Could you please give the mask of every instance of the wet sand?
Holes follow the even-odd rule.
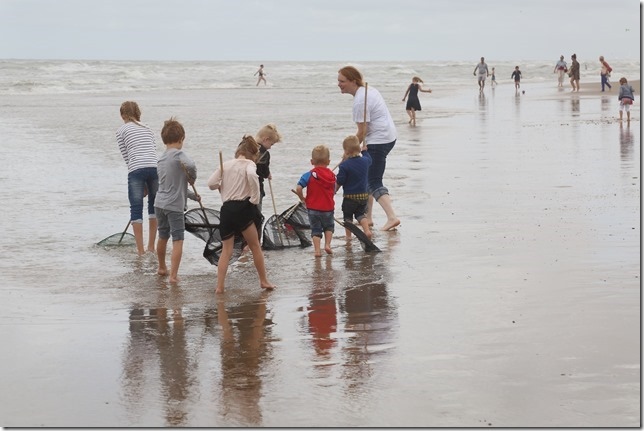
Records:
[[[119,230],[121,213],[104,205],[101,199],[123,200],[122,194],[88,197],[83,183],[68,192],[89,200],[101,211],[79,217],[65,207],[53,209],[53,225],[65,238],[39,236],[15,247],[12,259],[2,263],[3,314],[0,319],[3,342],[1,425],[13,427],[521,427],[640,427],[640,103],[633,106],[631,125],[617,122],[617,92],[605,97],[586,90],[583,81],[581,93],[573,95],[547,85],[523,85],[524,95],[516,95],[510,84],[486,89],[483,98],[474,87],[455,91],[436,89],[424,102],[415,127],[408,126],[403,106],[392,106],[400,137],[389,162],[386,181],[402,224],[396,232],[377,232],[374,241],[383,253],[365,254],[356,242],[345,244],[342,228],[335,232],[332,257],[314,258],[312,248],[265,252],[270,279],[279,289],[262,293],[249,258],[232,266],[225,296],[214,297],[216,271],[200,256],[204,243],[187,236],[178,286],[155,275],[157,261],[151,254],[138,259],[131,248],[99,249],[91,243]],[[272,159],[276,197],[278,211],[295,202],[290,190],[302,169],[287,152],[276,147]],[[89,151],[76,156],[108,181],[115,178]],[[352,131],[347,98],[342,127],[333,131],[339,140]],[[39,252],[48,258],[38,264],[19,264]],[[197,160],[206,160],[207,153],[188,147]],[[216,163],[214,156],[200,178],[204,181]],[[27,228],[12,224],[4,226],[13,234]],[[270,215],[272,204],[267,195],[263,212]],[[384,222],[383,213],[375,210],[376,226]],[[9,144],[10,155],[24,151]],[[30,156],[52,161],[52,154]]]

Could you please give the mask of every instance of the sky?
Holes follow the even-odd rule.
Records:
[[[607,59],[641,59],[641,0],[257,0],[0,0],[0,59],[141,60],[310,61],[471,61],[482,57],[498,60],[541,60],[576,53],[581,58],[593,58],[603,54]]]

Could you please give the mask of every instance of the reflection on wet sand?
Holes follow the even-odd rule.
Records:
[[[211,385],[214,399],[220,401],[212,409],[218,409],[218,415],[227,425],[244,426],[261,426],[262,418],[259,402],[262,394],[261,370],[271,355],[266,341],[270,334],[271,319],[267,319],[266,292],[261,292],[260,297],[227,307],[224,299],[217,300],[216,309],[204,309],[197,318],[185,318],[182,308],[181,289],[176,286],[168,288],[159,285],[157,302],[170,304],[178,307],[172,309],[135,307],[130,310],[129,324],[130,334],[125,352],[122,380],[124,403],[127,407],[131,423],[145,423],[146,416],[155,415],[156,408],[164,411],[165,426],[190,426],[189,412],[200,397],[200,383],[195,376],[201,372],[201,365],[212,360],[212,356],[218,352],[221,372],[217,372],[207,384]]]
[[[222,330],[220,351],[221,357],[221,393],[220,415],[228,423],[232,422],[241,426],[259,426],[262,422],[262,415],[260,405],[262,394],[262,369],[268,366],[272,356],[270,345],[266,342],[270,337],[271,319],[267,317],[266,297],[270,292],[262,292],[260,299],[227,308],[223,299],[217,301],[217,320]]]
[[[373,254],[361,253],[348,253],[345,262],[345,268],[348,276],[347,285],[339,301],[344,333],[355,335],[347,338],[347,342],[343,349],[344,362],[343,377],[345,381],[347,391],[352,392],[363,386],[374,374],[374,366],[385,357],[394,348],[397,337],[397,312],[387,290],[388,268],[387,264]]]
[[[332,350],[336,346],[337,342],[333,336],[337,329],[337,310],[335,294],[337,280],[332,267],[332,258],[327,257],[323,259],[315,259],[314,264],[314,271],[312,277],[312,288],[309,295],[308,316],[308,328],[312,336],[314,350],[318,360],[324,363],[332,358]],[[321,262],[325,261],[324,268]]]
[[[368,387],[375,372],[374,367],[394,348],[397,335],[397,315],[395,307],[389,296],[387,289],[388,267],[377,255],[362,252],[359,245],[348,243],[346,255],[341,258],[337,256],[315,260],[311,279],[312,285],[308,298],[306,329],[311,337],[311,344],[315,354],[314,365],[318,367],[316,377],[330,377],[340,364],[340,380],[348,392],[353,392],[363,387]],[[343,264],[343,270],[334,269],[333,264]]]
[[[630,128],[630,124],[625,125],[622,123],[620,123],[619,132],[620,130],[620,151],[621,159],[623,163],[627,163],[627,167],[631,166],[626,162],[633,162],[632,157],[633,154],[634,138]]]
[[[163,308],[135,308],[131,309],[129,323],[130,335],[123,366],[123,376],[124,396],[131,415],[135,418],[144,416],[145,410],[150,408],[145,403],[146,392],[156,386],[148,380],[157,378],[161,386],[166,425],[171,426],[187,425],[188,396],[194,383],[193,370],[190,366],[190,357],[187,346],[185,322],[180,307],[170,310]],[[176,287],[169,292],[174,297],[181,295]]]

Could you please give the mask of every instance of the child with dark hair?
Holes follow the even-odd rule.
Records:
[[[262,216],[257,207],[260,197],[259,181],[256,171],[256,162],[259,152],[259,146],[253,136],[244,136],[235,153],[235,159],[223,163],[223,173],[221,168],[217,169],[208,180],[208,185],[211,190],[219,190],[223,202],[220,212],[220,231],[223,247],[218,263],[217,286],[215,293],[220,294],[224,292],[226,274],[233,251],[235,234],[242,235],[250,248],[259,278],[261,288],[270,290],[276,287],[267,279],[264,257],[262,253],[257,225]]]
[[[178,271],[181,260],[185,230],[185,224],[184,213],[186,209],[187,198],[197,201],[201,199],[199,195],[188,189],[188,184],[194,184],[197,174],[195,162],[182,150],[185,137],[185,129],[174,117],[164,122],[161,134],[166,150],[160,158],[157,167],[159,182],[155,203],[155,212],[157,216],[159,237],[157,248],[158,264],[158,275],[168,275],[165,258],[168,240],[172,236],[172,250],[169,280],[172,284],[178,282]]]
[[[630,123],[630,107],[633,103],[635,98],[633,89],[631,85],[629,85],[627,79],[623,76],[619,81],[620,85],[620,89],[618,99],[620,103],[619,116],[619,120],[622,121],[623,119],[623,112],[627,112],[627,122]]]

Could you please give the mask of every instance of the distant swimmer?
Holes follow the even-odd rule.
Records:
[[[259,68],[254,74],[253,76],[258,75],[258,80],[256,85],[257,87],[262,80],[266,86],[266,84],[267,82],[264,76],[267,74],[264,71],[264,66],[262,63]]]

